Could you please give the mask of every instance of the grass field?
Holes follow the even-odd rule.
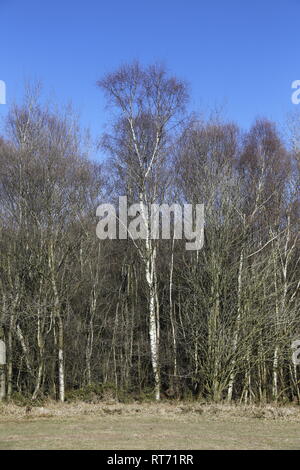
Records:
[[[165,404],[157,405],[153,404],[130,404],[126,405],[112,404],[90,405],[86,404],[66,405],[50,404],[46,407],[28,409],[9,405],[0,407],[0,449],[126,449],[274,449],[300,449],[300,407],[267,407],[263,408],[214,405]]]

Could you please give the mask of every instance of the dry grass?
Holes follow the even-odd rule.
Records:
[[[207,405],[177,402],[132,404],[107,403],[95,404],[79,403],[63,404],[49,402],[46,406],[29,408],[8,404],[0,406],[0,449],[300,449],[300,409],[296,406],[284,407],[271,405],[262,407],[211,404]]]
[[[105,402],[104,403],[92,404],[81,402],[63,404],[53,401],[49,401],[46,406],[36,407],[32,407],[18,406],[14,404],[0,404],[0,422],[12,419],[44,418],[57,417],[74,417],[84,415],[95,415],[100,416],[111,415],[136,416],[138,413],[149,416],[173,416],[179,418],[182,416],[193,416],[202,415],[210,417],[211,419],[228,418],[251,418],[277,420],[282,420],[300,422],[300,406],[281,406],[267,405],[261,406],[218,404],[204,404],[178,402],[146,403],[134,403],[128,404]]]

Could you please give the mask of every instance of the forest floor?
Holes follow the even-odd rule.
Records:
[[[0,405],[0,449],[96,449],[100,450],[109,449],[117,450],[138,449],[300,449],[300,406],[268,406],[263,407],[224,405],[202,405],[193,403],[167,402],[158,404],[152,403],[140,403],[128,404],[110,403],[92,404],[80,403],[64,404],[50,403],[42,407],[20,407],[12,404]]]

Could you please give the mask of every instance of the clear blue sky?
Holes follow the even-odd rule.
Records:
[[[103,99],[94,82],[105,73],[112,70],[122,63],[136,59],[144,63],[160,60],[164,62],[172,72],[189,81],[191,86],[191,107],[199,111],[214,106],[225,106],[225,117],[236,121],[244,128],[248,128],[256,116],[266,116],[277,121],[282,121],[287,112],[298,107],[291,104],[291,82],[300,78],[300,0],[104,0],[43,0],[0,0],[0,78],[7,84],[7,103],[21,99],[24,78],[42,79],[46,95],[52,95],[58,103],[71,101],[81,114],[83,125],[91,127],[93,138],[101,134],[106,118]],[[5,115],[8,106],[0,105],[0,117]]]

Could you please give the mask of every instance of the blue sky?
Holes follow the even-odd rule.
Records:
[[[236,121],[244,128],[248,128],[257,116],[265,116],[277,121],[283,121],[287,113],[297,107],[291,103],[291,83],[300,78],[300,0],[214,0],[87,0],[83,1],[59,0],[0,0],[0,79],[7,83],[7,104],[21,99],[25,79],[41,79],[44,85],[45,95],[50,96],[58,103],[72,102],[75,108],[80,112],[83,125],[90,127],[94,138],[100,135],[108,117],[105,113],[103,98],[95,83],[103,74],[114,69],[120,64],[137,59],[144,63],[163,61],[172,72],[190,82],[191,94],[191,109],[207,112],[210,107],[222,107],[226,118]],[[5,115],[8,106],[0,105],[0,118]]]

